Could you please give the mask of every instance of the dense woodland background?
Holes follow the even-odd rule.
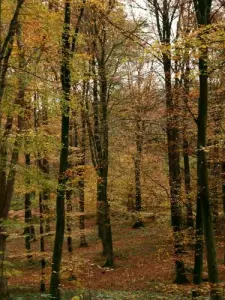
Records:
[[[0,299],[7,299],[92,299],[203,299],[225,299],[225,129],[224,116],[225,85],[225,55],[224,0],[108,0],[0,0]]]

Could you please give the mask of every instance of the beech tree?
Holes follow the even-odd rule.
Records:
[[[4,276],[4,270],[3,266],[4,262],[4,255],[6,243],[6,238],[7,236],[4,228],[3,221],[7,219],[11,201],[13,193],[14,184],[15,180],[15,171],[14,166],[18,160],[18,153],[17,144],[12,154],[11,163],[11,167],[7,178],[7,169],[6,165],[7,151],[6,144],[7,138],[11,130],[12,126],[12,117],[8,115],[8,117],[3,130],[1,130],[0,151],[0,296],[3,297],[7,296],[8,292],[7,284],[7,280]],[[0,105],[2,105],[2,101],[5,89],[6,83],[6,77],[9,66],[9,60],[12,53],[13,46],[16,32],[18,25],[19,16],[24,0],[17,0],[17,4],[12,18],[10,22],[8,30],[3,40],[1,40],[0,49]],[[17,99],[19,102],[23,96],[24,91],[19,88]],[[0,111],[0,128],[2,129],[3,126],[2,111]],[[0,6],[0,22],[2,27],[2,11]]]
[[[207,128],[208,102],[208,69],[207,65],[208,55],[208,51],[207,47],[202,47],[200,50],[199,65],[199,89],[198,112],[198,116],[197,123],[198,127],[197,136],[197,168],[198,186],[197,209],[197,218],[203,219],[205,241],[209,281],[213,284],[218,284],[218,272],[215,241],[211,206],[209,196],[209,192],[208,173],[206,152],[207,142],[207,136],[206,132]],[[198,25],[201,31],[202,27],[210,24],[210,18],[212,2],[211,0],[202,1],[194,0],[194,6]],[[216,289],[212,288],[211,299],[221,299],[221,297]],[[202,226],[201,221],[196,221],[200,223],[197,228],[202,235]],[[198,276],[201,276],[202,267],[198,265]],[[198,255],[202,256],[203,246],[200,247]],[[198,260],[198,264],[202,265],[202,261]],[[201,39],[201,32],[199,36],[200,41],[203,42]]]
[[[173,95],[172,76],[172,68],[171,49],[170,51],[171,43],[172,25],[178,9],[180,2],[173,2],[165,0],[161,1],[154,0],[152,1],[148,0],[147,3],[150,9],[152,9],[155,17],[158,34],[162,49],[162,61],[165,81],[166,105],[167,129],[168,155],[169,177],[171,201],[171,223],[173,228],[175,245],[175,254],[176,258],[175,262],[176,270],[176,283],[184,283],[188,282],[185,272],[184,262],[182,258],[183,247],[182,234],[182,216],[180,198],[181,186],[180,157],[179,150],[180,146],[179,137],[179,127],[177,111],[177,98]]]
[[[71,85],[71,71],[70,67],[71,61],[71,55],[76,49],[77,36],[80,29],[80,23],[83,15],[84,7],[81,7],[80,12],[71,45],[70,40],[71,16],[71,5],[70,0],[66,0],[64,10],[64,21],[62,37],[62,51],[61,74],[61,82],[63,95],[63,99],[61,102],[62,113],[61,128],[61,142],[62,146],[60,154],[60,159],[59,174],[57,194],[56,205],[56,228],[54,246],[52,261],[52,269],[50,287],[51,298],[60,299],[60,268],[62,256],[65,224],[65,198],[69,173],[67,172],[68,168],[69,142],[69,117],[70,109],[69,105],[70,101]],[[84,6],[86,1],[82,1]]]

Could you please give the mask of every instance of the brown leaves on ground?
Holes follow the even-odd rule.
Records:
[[[94,218],[86,221],[86,232],[89,248],[79,248],[79,230],[73,230],[73,254],[69,255],[67,251],[66,238],[62,265],[61,280],[62,288],[66,290],[71,289],[81,288],[93,290],[96,289],[128,291],[138,291],[136,290],[159,292],[167,294],[181,294],[186,295],[194,288],[190,285],[179,286],[173,283],[174,275],[174,266],[173,243],[172,233],[169,222],[161,222],[157,219],[155,222],[145,223],[145,227],[140,229],[131,229],[131,224],[128,222],[122,223],[117,220],[112,221],[115,261],[115,269],[102,268],[104,260],[101,254],[102,249],[101,242],[97,237],[97,231]],[[24,249],[24,238],[20,236],[15,239],[9,240],[7,247],[8,260],[14,263],[14,267],[20,271],[17,276],[12,276],[9,280],[10,287],[16,288],[25,287],[38,291],[40,282],[40,266],[39,239],[32,243],[33,257],[34,264],[27,262],[26,253]],[[48,261],[46,272],[46,283],[49,284],[50,274],[51,270],[50,265],[53,236],[46,237],[46,251],[44,255]],[[193,250],[189,249],[184,257],[186,264],[191,270],[191,262],[193,262]],[[220,263],[220,270],[221,278],[225,278],[225,267]],[[204,283],[202,287],[206,292],[209,288],[207,283]],[[190,281],[192,280],[191,271],[189,272]],[[223,254],[220,249],[220,258]],[[74,224],[77,229],[79,224]]]

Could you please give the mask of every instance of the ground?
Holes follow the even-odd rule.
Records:
[[[67,251],[65,237],[65,246],[62,265],[62,294],[64,299],[72,299],[72,296],[79,295],[86,295],[83,299],[176,299],[183,299],[190,298],[191,292],[195,287],[190,284],[180,286],[173,283],[174,277],[174,266],[173,243],[172,233],[168,219],[158,217],[155,219],[145,220],[145,227],[138,229],[132,229],[130,220],[122,221],[117,217],[112,219],[113,236],[115,259],[115,267],[111,269],[102,268],[104,260],[101,254],[102,249],[100,240],[97,237],[95,220],[93,217],[86,220],[86,231],[88,246],[87,248],[79,248],[79,230],[73,230],[73,254],[69,255]],[[8,240],[7,253],[9,280],[9,286],[11,293],[13,299],[45,299],[38,293],[40,282],[40,263],[39,240],[32,242],[33,258],[33,262],[28,262],[24,248],[24,239],[19,228]],[[51,249],[53,240],[53,236],[49,235],[46,239],[46,249],[45,256],[48,262],[46,272],[46,283],[48,291],[50,268]],[[225,279],[225,269],[222,263],[223,255],[222,244],[219,247],[219,264],[221,280]],[[187,251],[185,258],[186,265],[191,269],[193,258],[193,251],[190,247],[186,247]],[[207,298],[208,293],[208,284],[204,283],[201,288]],[[191,270],[189,276],[191,282]],[[78,227],[77,221],[74,226]]]

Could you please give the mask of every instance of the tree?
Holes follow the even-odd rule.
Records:
[[[80,22],[83,15],[84,7],[81,7],[77,24],[75,28],[75,32],[71,45],[70,42],[71,10],[70,0],[66,0],[64,10],[64,20],[62,38],[62,51],[61,74],[61,82],[63,95],[63,99],[61,102],[62,109],[61,130],[61,142],[62,146],[60,154],[60,160],[58,184],[56,204],[56,229],[52,262],[52,269],[50,287],[51,298],[60,299],[60,268],[62,256],[62,250],[64,237],[65,221],[65,196],[67,187],[67,183],[69,175],[68,170],[69,141],[69,117],[70,109],[69,105],[70,101],[71,85],[71,72],[70,68],[71,60],[71,50],[73,53],[76,49],[76,42],[80,27]],[[82,4],[86,4],[84,0]]]
[[[3,297],[7,296],[8,292],[7,284],[7,280],[4,276],[4,267],[3,269],[5,247],[6,245],[6,238],[7,236],[2,222],[8,218],[8,214],[13,193],[14,184],[15,180],[15,171],[14,166],[18,160],[18,151],[17,146],[18,140],[16,140],[15,148],[12,154],[11,163],[11,167],[7,178],[6,161],[7,156],[6,141],[9,133],[10,133],[12,126],[12,117],[9,115],[5,124],[4,132],[1,137],[0,144],[0,158],[1,156],[0,165],[0,296]],[[5,37],[0,46],[0,104],[1,106],[4,93],[6,82],[6,77],[9,66],[9,60],[13,50],[14,38],[16,33],[16,29],[18,25],[19,16],[24,0],[17,0],[17,4],[7,32]],[[19,89],[17,100],[20,101],[22,96],[23,91]],[[0,25],[2,28],[2,11],[0,8]],[[2,128],[2,113],[0,110],[0,128]]]
[[[156,0],[148,0],[149,9],[153,8],[153,12],[155,17],[158,34],[162,49],[162,59],[165,82],[166,104],[167,132],[168,154],[169,177],[171,201],[171,223],[173,228],[175,245],[175,253],[176,277],[175,282],[180,284],[185,283],[188,281],[186,277],[184,263],[182,257],[183,248],[182,235],[182,217],[180,199],[181,185],[179,143],[179,129],[177,109],[177,98],[173,95],[172,80],[172,74],[171,43],[171,28],[180,2],[173,2],[165,0],[161,2]]]
[[[198,186],[197,209],[197,214],[199,217],[203,216],[204,233],[206,246],[207,263],[208,269],[209,281],[213,284],[218,284],[218,272],[216,252],[216,248],[213,225],[212,214],[209,196],[209,192],[208,173],[206,152],[207,142],[207,136],[206,132],[207,128],[208,98],[208,69],[207,65],[208,55],[208,48],[203,46],[199,49],[200,53],[199,62],[199,89],[198,112],[198,116],[197,123],[198,127],[197,136],[197,168]],[[194,0],[194,4],[197,22],[200,29],[204,26],[210,25],[210,18],[212,1],[210,0],[202,1]],[[213,299],[221,299],[221,297],[216,289],[212,288],[211,297]],[[200,41],[204,44],[200,32],[199,37]]]

